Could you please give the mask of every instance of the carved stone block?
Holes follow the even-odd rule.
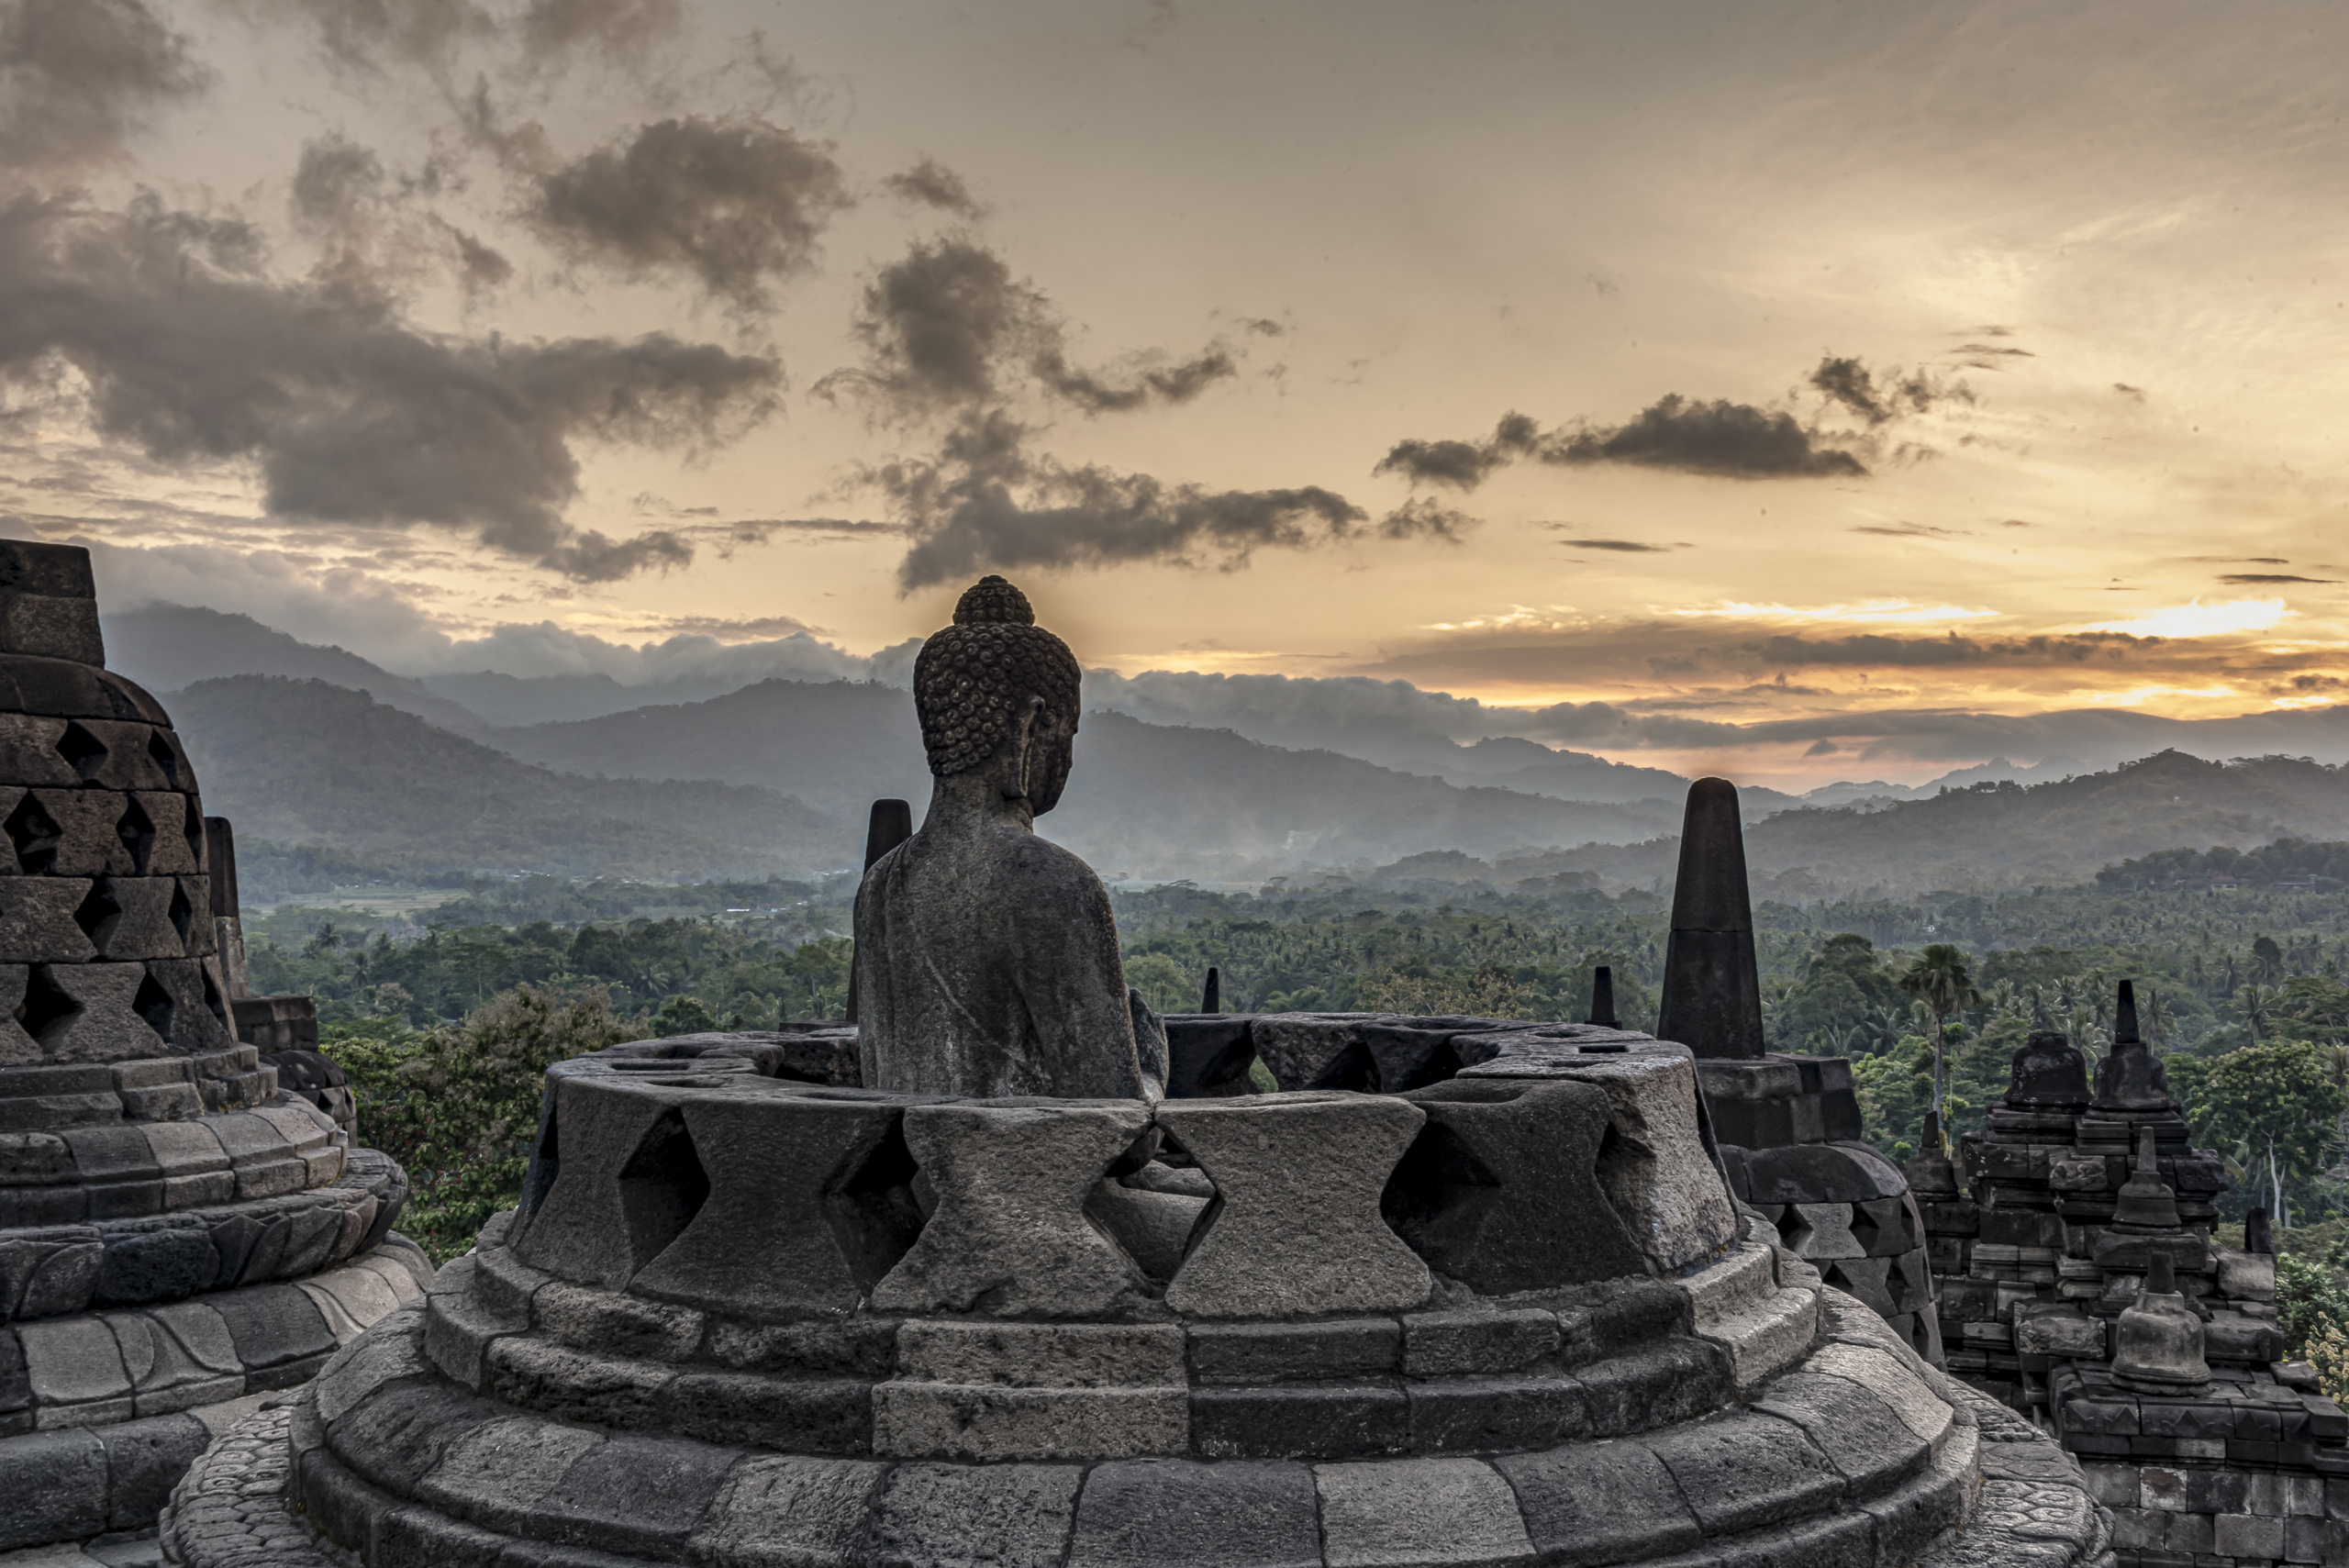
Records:
[[[1209,1318],[1272,1318],[1411,1308],[1425,1302],[1431,1285],[1426,1264],[1390,1230],[1378,1207],[1388,1177],[1426,1119],[1426,1113],[1407,1100],[1330,1093],[1258,1095],[1232,1101],[1164,1102],[1158,1108],[1159,1125],[1199,1163],[1218,1190],[1183,1266],[1168,1288],[1167,1304],[1181,1313]]]
[[[1083,1212],[1097,1182],[1150,1129],[1149,1106],[1128,1101],[1040,1100],[911,1106],[904,1115],[904,1135],[912,1157],[937,1194],[937,1207],[912,1248],[873,1291],[873,1308],[885,1312],[974,1312],[988,1316],[1051,1318],[1115,1314],[1141,1303],[1145,1283],[1133,1262]]]

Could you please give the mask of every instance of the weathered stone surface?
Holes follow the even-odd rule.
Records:
[[[929,638],[916,662],[913,695],[935,784],[921,828],[867,869],[856,897],[857,1002],[863,1084],[896,1092],[1000,1097],[1028,1095],[1156,1099],[1165,1084],[1164,1040],[1143,1013],[1145,1040],[1137,1040],[1135,1005],[1126,985],[1108,892],[1083,860],[1032,832],[1033,817],[1053,809],[1068,775],[1079,716],[1080,668],[1063,642],[1037,626],[1019,590],[992,576],[964,594],[952,626]]]
[[[96,956],[96,950],[73,916],[89,895],[93,885],[91,879],[61,877],[0,877],[0,961],[12,964],[83,963]]]
[[[1651,1433],[1642,1440],[1673,1473],[1689,1505],[1709,1534],[1740,1531],[1779,1523],[1829,1507],[1846,1492],[1842,1476],[1796,1425],[1765,1415],[1741,1413]]]
[[[106,1406],[106,1411],[92,1410],[93,1419],[116,1420],[129,1418],[131,1385],[117,1340],[103,1320],[91,1317],[74,1317],[60,1319],[20,1323],[17,1331],[22,1343],[28,1380],[35,1397],[44,1406]]]
[[[1283,1091],[1294,1092],[1321,1089],[1375,1090],[1375,1065],[1362,1037],[1362,1027],[1370,1015],[1259,1015],[1251,1021],[1251,1037],[1256,1055]]]
[[[1303,1464],[1274,1462],[1202,1463],[1177,1460],[1134,1460],[1098,1465],[1086,1477],[1067,1558],[1068,1568],[1186,1568],[1208,1562],[1224,1568],[1320,1568],[1321,1555],[1313,1472]]]
[[[898,1331],[896,1373],[903,1380],[1021,1387],[1106,1387],[1185,1384],[1185,1332],[1176,1325],[1011,1324],[930,1321],[905,1323]]]
[[[1195,1451],[1211,1458],[1350,1458],[1404,1452],[1409,1444],[1410,1409],[1407,1394],[1392,1385],[1321,1384],[1256,1386],[1199,1386],[1191,1392],[1191,1438]]]
[[[70,1430],[28,1434],[6,1440],[7,1485],[0,1489],[0,1550],[30,1547],[62,1539],[81,1539],[107,1529],[106,1452],[98,1438],[86,1431]]]
[[[686,1440],[621,1434],[596,1445],[573,1462],[532,1510],[547,1538],[564,1543],[621,1553],[674,1559],[694,1529],[709,1512],[727,1473],[740,1459],[740,1451]]]
[[[1703,1533],[1673,1475],[1653,1451],[1631,1440],[1571,1444],[1544,1451],[1497,1457],[1492,1462],[1515,1491],[1529,1534],[1543,1562],[1567,1568],[1643,1560],[1697,1547]]]
[[[1191,1446],[1190,1392],[1180,1384],[1151,1387],[1032,1387],[894,1381],[873,1386],[873,1451],[885,1456],[993,1462],[1010,1460],[1087,1460],[1186,1452]]]
[[[38,1036],[45,1059],[53,1062],[116,1062],[162,1055],[169,1048],[134,1006],[148,971],[140,962],[83,962],[39,965],[30,984],[33,991],[46,985],[72,1006]]]
[[[1097,1181],[1149,1128],[1149,1107],[1128,1101],[920,1106],[905,1112],[905,1135],[912,1156],[938,1195],[938,1206],[912,1249],[873,1290],[873,1307],[881,1312],[975,1312],[996,1317],[1097,1317],[1132,1309],[1143,1299],[1143,1282],[1133,1263],[1086,1218],[1083,1207]]]
[[[1208,1203],[1208,1196],[1138,1189],[1111,1180],[1098,1184],[1087,1199],[1084,1211],[1113,1240],[1151,1280],[1162,1284],[1171,1279],[1183,1262],[1186,1245]]]
[[[418,1487],[419,1499],[494,1530],[526,1534],[533,1508],[551,1491],[575,1462],[607,1440],[602,1434],[525,1417],[491,1420],[451,1444]]]
[[[1196,1323],[1188,1329],[1190,1361],[1201,1384],[1251,1384],[1289,1381],[1348,1381],[1388,1375],[1398,1368],[1402,1339],[1401,1326],[1393,1318],[1358,1318],[1292,1323]]]
[[[2074,1110],[2085,1108],[2090,1100],[2086,1058],[2065,1034],[2049,1031],[2034,1031],[2013,1054],[2009,1087],[2003,1103],[2016,1108]]]
[[[1599,1184],[1596,1160],[1611,1118],[1608,1096],[1593,1084],[1564,1081],[1456,1079],[1406,1095],[1429,1118],[1388,1181],[1381,1208],[1389,1224],[1434,1270],[1486,1295],[1502,1295],[1646,1272],[1642,1252]]]
[[[875,1100],[764,1095],[736,1098],[699,1097],[685,1106],[683,1118],[709,1185],[708,1195],[679,1237],[636,1275],[632,1288],[652,1296],[761,1315],[847,1311],[903,1257],[921,1225],[910,1186],[912,1163],[898,1135],[899,1107]]]
[[[1577,1379],[1561,1374],[1538,1373],[1513,1376],[1454,1376],[1406,1384],[1410,1408],[1410,1449],[1417,1452],[1517,1451],[1544,1448],[1582,1436],[1591,1429],[1588,1395]]]
[[[1251,1039],[1250,1018],[1235,1015],[1169,1015],[1163,1021],[1167,1033],[1170,1067],[1166,1092],[1169,1098],[1208,1098],[1230,1097],[1255,1092],[1249,1072],[1257,1058]]]
[[[207,1053],[229,1050],[237,1044],[223,1018],[225,1001],[218,983],[210,976],[206,960],[192,957],[156,959],[146,963],[147,973],[169,1000],[168,1026],[173,1045],[181,1051]]]
[[[868,1513],[886,1467],[865,1462],[794,1457],[748,1459],[729,1473],[710,1513],[688,1541],[687,1555],[694,1562],[724,1562],[748,1568],[847,1568],[858,1561],[866,1532]]]
[[[938,1464],[905,1464],[890,1472],[873,1521],[873,1561],[876,1568],[1054,1568],[1064,1560],[1084,1473],[1080,1467],[1045,1464],[1000,1464],[974,1467]]]
[[[1791,1224],[1782,1227],[1786,1234],[1786,1245],[1798,1256],[1814,1263],[1832,1260],[1869,1256],[1868,1249],[1862,1245],[1852,1230],[1853,1208],[1849,1203],[1794,1203],[1789,1205]]]
[[[1189,1316],[1281,1318],[1412,1307],[1426,1300],[1431,1285],[1427,1266],[1387,1228],[1377,1208],[1385,1180],[1426,1118],[1422,1110],[1402,1100],[1330,1094],[1286,1094],[1214,1102],[1167,1102],[1158,1108],[1158,1121],[1213,1180],[1219,1194],[1165,1296],[1170,1307]]]
[[[1797,1371],[1774,1381],[1753,1399],[1752,1408],[1798,1426],[1846,1479],[1854,1496],[1872,1496],[1889,1489],[1920,1470],[1929,1457],[1925,1444],[1875,1396],[1845,1379]]]
[[[1692,783],[1687,796],[1659,1008],[1658,1036],[1687,1045],[1699,1057],[1752,1058],[1765,1053],[1764,1033],[1744,854],[1735,786],[1726,780],[1708,777]]]
[[[1406,1340],[1402,1370],[1411,1377],[1428,1377],[1517,1372],[1548,1361],[1558,1355],[1562,1339],[1556,1314],[1541,1308],[1505,1310],[1467,1310],[1419,1313],[1403,1318]]]
[[[589,1075],[551,1073],[560,1151],[553,1179],[514,1248],[523,1262],[579,1284],[615,1291],[683,1234],[709,1189],[682,1114],[683,1094],[647,1085],[607,1083]],[[541,1169],[550,1162],[542,1149],[538,1160]]]
[[[1599,1185],[1657,1272],[1675,1275],[1713,1258],[1736,1240],[1740,1226],[1729,1193],[1698,1133],[1695,1063],[1675,1052],[1660,1050],[1533,1062],[1504,1056],[1464,1070],[1464,1079],[1531,1075],[1564,1077],[1598,1087],[1608,1094],[1612,1137],[1598,1162]]]
[[[1325,1560],[1330,1568],[1416,1568],[1419,1564],[1489,1568],[1531,1562],[1533,1550],[1509,1486],[1490,1466],[1477,1460],[1432,1458],[1378,1463],[1326,1464],[1316,1467],[1315,1479],[1321,1504]]]
[[[1897,1167],[1864,1144],[1815,1144],[1745,1151],[1751,1203],[1758,1204],[1851,1204],[1901,1196],[1907,1186]]]

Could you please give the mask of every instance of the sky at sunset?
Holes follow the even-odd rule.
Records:
[[[720,0],[0,0],[0,508],[14,531],[92,544],[109,608],[158,600],[227,609],[408,673],[606,671],[630,684],[722,659],[755,673],[885,676],[980,572],[1009,574],[1091,669],[1228,678],[1160,682],[1208,724],[1224,703],[1384,701],[1444,692],[1454,739],[1510,732],[1610,757],[1798,788],[1842,778],[1919,781],[1997,755],[2038,763],[2129,716],[2181,721],[2175,743],[2349,758],[2349,447],[2348,9],[2335,4],[1203,4],[781,5]]]

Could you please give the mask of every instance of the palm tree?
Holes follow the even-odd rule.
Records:
[[[1932,1107],[1937,1118],[1943,1115],[1944,1092],[1943,1034],[1948,1015],[1980,1004],[1984,997],[1975,984],[1965,953],[1953,943],[1935,943],[1925,946],[1897,983],[1901,990],[1919,999],[1933,1014],[1934,1027],[1932,1040],[1933,1072]]]

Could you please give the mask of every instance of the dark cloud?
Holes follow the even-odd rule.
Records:
[[[1887,525],[1860,525],[1852,527],[1848,531],[1860,534],[1890,537],[1941,538],[1967,536],[1971,531],[1904,522]]]
[[[1848,450],[1825,445],[1788,414],[1726,401],[1698,402],[1668,394],[1628,424],[1610,429],[1587,428],[1553,434],[1536,454],[1544,462],[1573,464],[1627,463],[1712,476],[1744,479],[1866,474],[1866,467]]]
[[[1130,411],[1156,399],[1172,405],[1188,402],[1213,383],[1237,374],[1237,366],[1230,353],[1220,349],[1211,350],[1188,361],[1166,369],[1141,371],[1134,380],[1119,383],[1071,366],[1060,348],[1049,347],[1038,352],[1030,367],[1038,381],[1049,391],[1090,414]]]
[[[1268,317],[1245,318],[1241,323],[1243,329],[1253,334],[1269,338],[1275,338],[1285,335],[1288,328],[1281,322]]]
[[[502,285],[511,279],[515,269],[503,254],[466,231],[444,224],[445,231],[456,252],[459,281],[470,297]]]
[[[2329,584],[2340,583],[2340,579],[2322,579],[2293,574],[2266,573],[2229,573],[2218,577],[2221,583],[2234,585],[2250,585],[2292,584]]]
[[[1823,738],[1812,743],[1802,754],[1806,757],[1813,757],[1837,754],[1841,749],[1832,740]]]
[[[1621,552],[1668,552],[1682,547],[1675,545],[1657,545],[1628,540],[1601,539],[1577,539],[1558,541],[1567,548]]]
[[[976,222],[985,212],[959,173],[927,157],[909,169],[886,177],[882,183],[891,193],[907,201],[960,216]]]
[[[665,529],[624,541],[574,530],[562,515],[581,489],[577,443],[593,440],[693,450],[727,439],[770,413],[781,374],[774,361],[659,335],[538,343],[474,342],[412,331],[377,302],[353,303],[316,284],[290,284],[269,277],[248,228],[166,210],[151,197],[115,214],[27,196],[0,208],[0,375],[58,403],[72,398],[100,433],[164,462],[250,463],[273,516],[334,525],[436,525],[571,575],[596,580],[684,562],[690,547]]]
[[[1377,528],[1381,537],[1397,539],[1419,537],[1438,538],[1456,542],[1480,524],[1479,519],[1424,497],[1411,500],[1387,513]]]
[[[331,134],[305,144],[292,185],[290,202],[296,227],[308,233],[331,232],[349,228],[382,186],[384,172],[380,160],[368,149]]]
[[[1956,351],[1965,354],[2010,358],[2035,357],[2033,352],[2023,349],[1975,343],[1966,343]]]
[[[1365,513],[1341,495],[1318,487],[1257,491],[1217,491],[1090,466],[1070,467],[1028,450],[1030,429],[999,410],[967,416],[950,431],[936,456],[891,463],[871,471],[866,478],[887,497],[916,541],[899,566],[899,584],[905,591],[970,576],[985,569],[1070,568],[1151,561],[1236,568],[1257,548],[1301,548],[1356,535],[1368,520]]]
[[[745,308],[763,308],[770,281],[810,265],[819,234],[833,213],[849,204],[842,175],[829,149],[763,120],[686,117],[661,121],[541,176],[531,220],[551,243],[577,261],[608,265],[634,276],[672,270],[696,276],[710,292]]]
[[[1407,439],[1395,444],[1372,472],[1402,475],[1411,483],[1473,490],[1498,469],[1523,460],[1555,465],[1628,464],[1733,479],[1863,476],[1869,472],[1860,453],[1873,449],[1872,431],[1923,414],[1943,402],[1971,403],[1974,394],[1962,383],[1948,384],[1925,373],[1873,372],[1856,358],[1828,357],[1811,373],[1807,384],[1825,395],[1831,406],[1863,420],[1867,429],[1851,436],[1800,422],[1789,412],[1725,400],[1706,401],[1667,394],[1625,424],[1607,427],[1580,422],[1544,432],[1531,417],[1512,411],[1483,440]],[[1905,444],[1893,453],[1896,459],[1929,455],[1929,449]]]
[[[867,350],[865,366],[828,375],[816,390],[828,395],[845,389],[862,393],[898,417],[914,418],[995,404],[1028,385],[1091,414],[1131,411],[1150,405],[1186,403],[1212,384],[1237,374],[1236,358],[1220,343],[1174,365],[1151,364],[1147,356],[1118,374],[1084,369],[1071,362],[1066,345],[1067,324],[1043,292],[1016,277],[996,252],[964,237],[917,242],[903,258],[881,269],[866,286],[854,325]]]
[[[1489,443],[1448,439],[1430,440],[1408,439],[1397,442],[1372,471],[1374,474],[1399,473],[1412,483],[1450,486],[1472,491],[1496,469],[1511,461],[1512,455]]]
[[[190,56],[187,38],[171,29],[142,0],[8,0],[0,6],[0,167],[18,173],[73,168],[118,159],[128,139],[150,126],[161,109],[203,92],[210,73]]]
[[[1925,372],[1905,373],[1897,367],[1881,373],[1873,372],[1856,357],[1826,357],[1808,378],[1808,384],[1833,403],[1875,427],[1911,415],[1921,414],[1945,399],[1971,403],[1974,395],[1965,383],[1947,384]]]
[[[2126,383],[2115,382],[2111,386],[2115,392],[2142,403],[2145,401],[2146,394],[2143,388]]]

